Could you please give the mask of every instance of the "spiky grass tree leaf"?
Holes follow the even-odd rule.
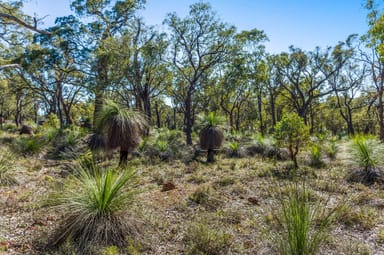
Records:
[[[8,151],[4,150],[0,150],[0,186],[5,185],[12,185],[17,184],[17,181],[13,175],[12,171],[14,168],[14,160],[15,156],[11,153]]]
[[[62,213],[64,217],[59,227],[54,234],[52,243],[55,245],[60,245],[69,240],[73,241],[79,249],[82,254],[86,253],[91,245],[115,245],[119,247],[124,247],[126,238],[132,231],[130,224],[121,213],[131,205],[138,190],[134,188],[135,170],[127,170],[118,172],[112,169],[100,169],[96,167],[91,172],[86,169],[80,168],[77,175],[69,177],[62,190],[57,191],[51,194],[48,202],[48,206],[57,211]]]
[[[211,149],[215,150],[220,148],[223,142],[224,138],[223,132],[219,129],[215,127],[211,126],[205,126],[207,127],[203,128],[200,134],[200,147],[205,150]]]
[[[359,165],[365,169],[376,167],[377,161],[374,157],[374,150],[375,146],[372,141],[371,141],[367,138],[363,136],[356,136],[353,140],[353,147],[355,154],[355,156],[357,156],[356,160],[357,160]]]
[[[352,170],[350,174],[347,176],[347,180],[353,182],[360,182],[365,184],[370,185],[376,182],[379,183],[384,183],[384,173],[381,167],[382,161],[382,156],[384,147],[376,140],[372,138],[363,135],[355,136],[352,142],[352,159],[354,163],[358,165],[358,168]]]
[[[148,126],[146,119],[141,113],[122,107],[118,105],[111,100],[106,101],[102,110],[97,118],[96,123],[96,130],[101,133],[105,134],[107,147],[111,149],[117,148],[119,147],[126,151],[130,151],[131,150],[139,145],[141,136],[144,131]]]

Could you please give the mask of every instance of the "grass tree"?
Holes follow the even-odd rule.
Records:
[[[289,113],[284,115],[280,121],[276,124],[275,131],[275,137],[277,141],[280,146],[285,146],[288,148],[291,160],[294,164],[295,169],[299,168],[298,167],[297,158],[297,154],[299,153],[300,147],[302,147],[309,138],[309,128],[305,125],[303,120],[298,114],[294,113]]]
[[[214,156],[215,150],[219,149],[223,143],[224,137],[223,133],[219,127],[219,126],[222,121],[222,119],[218,116],[217,116],[212,112],[209,113],[209,114],[203,117],[203,127],[200,133],[200,146],[203,150],[207,150],[207,162],[211,163],[215,161]]]
[[[105,136],[105,147],[108,149],[113,149],[120,148],[120,159],[119,164],[121,165],[126,164],[129,152],[131,152],[139,145],[141,137],[147,127],[147,122],[145,118],[141,113],[122,107],[111,101],[106,101],[102,109],[97,116],[96,125],[96,130]]]
[[[382,153],[383,147],[374,140],[362,135],[358,135],[353,138],[352,144],[352,149],[353,159],[359,167],[350,174],[348,178],[351,181],[361,182],[367,184],[372,184],[376,182],[384,182],[384,176],[383,172],[379,166],[379,158]]]
[[[134,181],[135,171],[131,170],[117,171],[113,169],[100,169],[95,167],[91,170],[84,168],[79,168],[79,174],[69,177],[64,184],[62,189],[56,191],[51,194],[48,203],[50,208],[62,213],[63,217],[58,227],[54,233],[51,244],[55,246],[59,246],[67,242],[72,242],[77,248],[80,254],[93,254],[92,247],[107,246],[114,245],[120,248],[124,248],[126,244],[127,236],[133,233],[134,228],[134,224],[130,221],[126,219],[123,212],[132,204],[136,191],[133,185]]]

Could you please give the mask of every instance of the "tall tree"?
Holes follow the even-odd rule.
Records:
[[[286,92],[282,94],[287,100],[291,107],[296,111],[298,115],[304,119],[306,125],[308,122],[308,115],[310,111],[312,103],[316,100],[330,94],[334,91],[332,86],[329,85],[329,78],[336,74],[346,62],[349,56],[349,50],[343,48],[343,44],[341,43],[333,48],[329,47],[322,51],[318,46],[314,51],[306,52],[298,48],[290,47],[290,52],[281,54],[282,61],[280,63],[278,70],[282,78],[280,86]]]
[[[189,15],[182,20],[176,13],[168,13],[165,23],[170,27],[171,53],[172,57],[171,61],[181,80],[177,85],[182,86],[184,106],[184,111],[186,142],[188,145],[192,145],[192,129],[193,121],[192,117],[193,101],[193,96],[196,90],[201,87],[200,78],[219,63],[223,61],[224,57],[229,52],[229,42],[234,32],[234,28],[230,27],[218,19],[217,15],[212,10],[209,4],[200,2],[190,6]]]
[[[372,83],[375,93],[372,98],[371,105],[375,105],[377,109],[377,116],[379,128],[379,136],[381,141],[384,141],[384,98],[383,100],[384,92],[384,30],[383,26],[384,18],[384,13],[379,11],[377,6],[374,0],[367,0],[365,6],[369,12],[368,16],[368,20],[369,30],[367,34],[362,37],[362,41],[366,43],[366,45],[370,50],[361,49],[361,57],[362,61],[368,65]]]
[[[124,32],[123,36],[117,40],[117,45],[114,57],[117,63],[122,67],[118,76],[122,76],[122,80],[118,86],[117,90],[121,96],[127,103],[134,98],[136,108],[144,113],[150,121],[152,117],[152,99],[158,97],[164,93],[166,87],[171,81],[171,73],[165,60],[165,56],[168,44],[165,34],[161,34],[156,31],[154,27],[146,26],[140,18],[133,21],[129,30]]]
[[[94,121],[97,119],[97,115],[101,111],[104,99],[106,89],[111,86],[108,73],[110,71],[111,65],[109,57],[108,40],[121,33],[129,25],[129,21],[134,17],[135,11],[143,7],[144,0],[119,0],[115,1],[95,0],[76,0],[72,2],[71,6],[80,17],[84,17],[91,21],[87,25],[89,36],[94,40],[95,58],[94,68],[96,82],[93,91],[95,98]]]

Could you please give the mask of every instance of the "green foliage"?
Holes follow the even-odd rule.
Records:
[[[189,248],[187,254],[194,255],[217,255],[226,254],[232,244],[233,236],[225,231],[212,227],[207,224],[201,223],[195,223],[190,226],[186,234],[185,239],[187,242]]]
[[[376,183],[384,183],[384,174],[382,168],[378,165],[382,164],[381,156],[384,152],[384,148],[377,140],[364,136],[356,136],[352,142],[352,161],[359,167],[352,170],[347,177],[347,180],[351,182],[360,182],[364,184],[369,185]]]
[[[13,175],[12,171],[14,170],[14,163],[15,165],[14,159],[14,155],[8,151],[0,150],[0,186],[5,185],[10,185],[17,184],[17,182]]]
[[[304,124],[303,120],[300,116],[295,113],[289,113],[284,115],[280,121],[276,124],[275,131],[275,138],[280,146],[287,146],[290,153],[291,159],[294,163],[296,168],[298,167],[296,157],[298,153],[300,148],[306,143],[309,138],[309,127]]]
[[[65,145],[74,146],[79,143],[80,138],[84,136],[84,134],[80,129],[79,127],[75,126],[71,126],[71,127],[64,130],[63,133],[63,141]]]
[[[47,144],[46,139],[45,141],[44,137],[38,136],[35,136],[31,137],[20,137],[16,139],[17,150],[21,153],[25,155],[33,155],[41,152],[43,149]]]
[[[169,149],[169,145],[167,140],[160,140],[160,139],[156,141],[155,146],[160,152],[165,152]]]
[[[129,224],[119,212],[129,207],[132,203],[136,189],[132,186],[135,174],[135,170],[127,170],[101,169],[96,167],[90,171],[88,169],[80,168],[77,175],[69,177],[64,185],[63,189],[55,192],[51,194],[48,204],[51,208],[63,213],[64,217],[57,230],[54,236],[56,246],[60,245],[68,240],[72,240],[77,246],[82,253],[86,253],[92,245],[97,245],[106,246],[115,245],[121,248],[124,247],[126,235],[130,232]]]
[[[215,114],[214,112],[210,112],[207,114],[197,116],[200,123],[199,126],[204,127],[219,127],[225,123],[225,119],[223,116]]]
[[[377,159],[375,158],[374,151],[375,146],[374,141],[366,137],[361,135],[354,136],[352,148],[354,153],[356,164],[357,163],[358,163],[360,167],[364,168],[366,170],[373,168],[377,165]]]
[[[324,163],[321,157],[322,157],[322,150],[321,145],[317,144],[313,144],[310,149],[310,165],[314,167],[321,167],[325,164]]]
[[[140,113],[120,106],[113,101],[107,100],[104,105],[102,110],[97,117],[96,124],[96,130],[105,134],[107,141],[108,148],[115,149],[113,148],[122,147],[128,149],[132,149],[139,145],[140,141],[141,135],[147,127],[147,122],[144,116]]]
[[[58,135],[60,131],[60,129],[47,125],[43,125],[42,129],[39,130],[39,134],[45,138],[47,142],[49,142],[54,141]]]
[[[230,142],[228,146],[228,156],[231,157],[239,157],[240,155],[240,143],[237,141],[232,141],[234,142]]]
[[[338,149],[336,142],[336,141],[337,140],[332,138],[326,148],[326,153],[330,159],[335,159],[336,157],[336,156]]]
[[[279,224],[282,229],[276,230],[279,233],[272,232],[272,240],[278,247],[280,254],[293,255],[306,255],[317,254],[321,245],[326,241],[330,233],[330,228],[343,207],[341,206],[337,206],[332,209],[326,209],[326,204],[321,203],[320,201],[313,203],[311,198],[311,194],[304,183],[300,188],[297,183],[295,185],[286,187],[285,189],[281,189],[277,197],[281,214],[275,216]]]
[[[42,125],[45,127],[49,127],[57,129],[61,128],[60,127],[60,121],[56,114],[50,113],[47,117],[45,123]]]

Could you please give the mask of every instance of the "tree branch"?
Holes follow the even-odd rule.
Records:
[[[34,19],[34,25],[27,24],[27,23],[20,19],[15,16],[8,14],[0,12],[0,19],[9,20],[14,22],[31,30],[41,34],[51,35],[53,33],[43,30],[37,28],[37,21],[38,20]]]

